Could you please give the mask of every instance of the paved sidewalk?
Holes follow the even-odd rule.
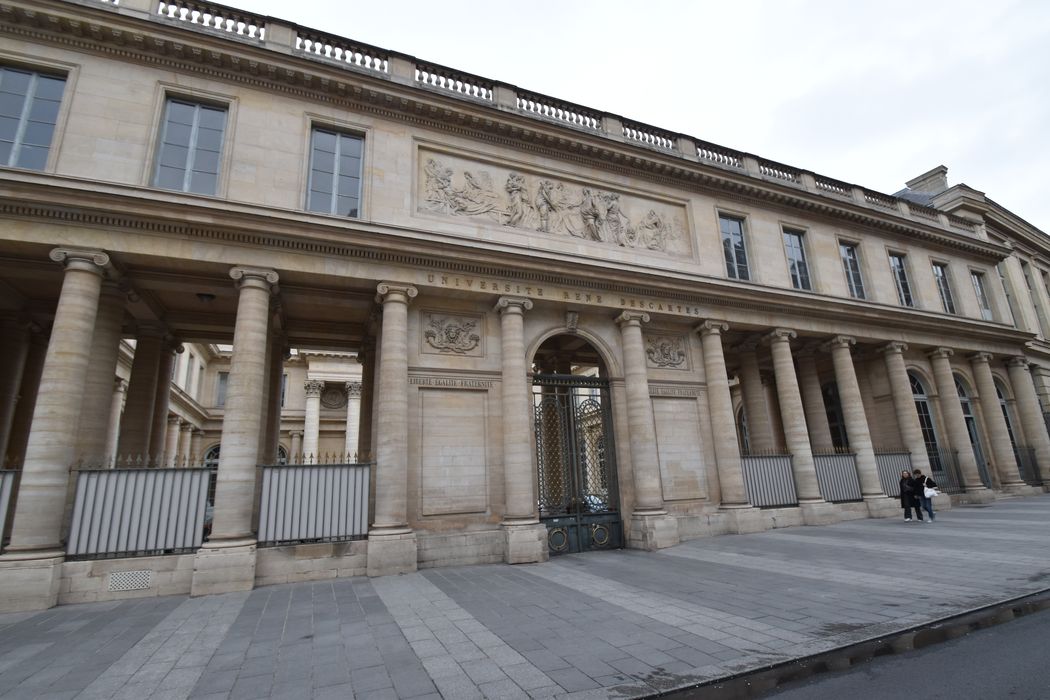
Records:
[[[932,524],[886,520],[867,520],[692,541],[657,553],[626,551],[565,556],[542,565],[453,567],[378,579],[360,578],[259,588],[249,593],[196,598],[172,597],[65,606],[43,612],[0,615],[0,698],[449,698],[616,698],[637,697],[860,641],[988,604],[1050,588],[1050,495],[947,510]]]

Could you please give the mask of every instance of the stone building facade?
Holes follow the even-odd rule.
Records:
[[[948,186],[945,168],[930,170],[894,196],[284,21],[191,1],[7,0],[0,5],[0,401],[0,445],[12,468],[6,541],[0,559],[0,609],[28,609],[115,596],[243,590],[261,583],[359,574],[379,575],[453,563],[536,562],[565,550],[622,546],[656,549],[693,537],[899,514],[883,456],[951,480],[956,501],[1040,492],[1050,478],[1050,445],[1042,409],[1050,397],[1050,248],[1044,233],[967,185]],[[215,462],[207,541],[193,552],[155,552],[146,557],[70,560],[66,546],[76,464],[119,467],[146,459],[154,469]],[[259,467],[343,453],[343,462],[371,462],[367,538],[259,547]],[[785,465],[791,504],[759,502],[765,463]],[[150,584],[134,593],[112,591],[114,573],[147,570]],[[835,497],[836,479],[852,485],[856,497]]]

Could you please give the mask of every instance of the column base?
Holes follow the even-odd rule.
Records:
[[[205,543],[194,557],[194,567],[190,595],[197,596],[253,590],[255,583],[256,555],[256,540],[249,538],[228,540],[218,540]]]
[[[798,505],[802,516],[803,524],[808,526],[825,525],[841,522],[842,518],[840,513],[838,507],[831,503],[824,501],[815,501],[811,502],[803,502]]]
[[[1003,484],[1001,488],[1004,493],[1013,496],[1023,496],[1040,495],[1044,492],[1042,487],[1032,486],[1023,482]]]
[[[869,517],[874,518],[891,518],[900,516],[901,507],[899,499],[895,499],[885,496],[872,496],[864,498],[864,503],[867,508]]]
[[[628,534],[628,548],[652,551],[669,547],[676,545],[680,542],[677,519],[665,512],[655,513],[640,512],[632,514]]]
[[[372,577],[417,572],[418,552],[416,534],[409,528],[385,530],[374,530],[369,534],[367,556],[366,575]]]
[[[973,503],[982,504],[994,502],[996,496],[995,492],[983,486],[970,489],[965,489],[964,493],[960,495],[960,502],[965,503]]]
[[[504,522],[502,526],[505,536],[505,562],[509,564],[535,563],[547,561],[549,557],[549,552],[547,542],[547,528],[539,522]]]
[[[47,550],[21,553],[13,551],[0,556],[0,613],[44,610],[57,605],[64,558],[64,553],[60,550]]]
[[[748,506],[724,506],[719,509],[718,513],[724,517],[729,532],[736,534],[746,534],[766,531],[770,527],[768,519],[759,508]]]

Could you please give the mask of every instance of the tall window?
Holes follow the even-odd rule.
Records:
[[[953,297],[949,280],[947,265],[940,263],[933,263],[932,269],[936,285],[940,295],[945,312],[952,314],[956,313]]]
[[[783,237],[790,275],[793,287],[797,289],[806,290],[812,289],[805,249],[803,232],[784,228]]]
[[[991,486],[987,465],[983,453],[983,448],[978,429],[975,415],[972,406],[972,401],[966,388],[956,375],[955,383],[967,431],[982,482],[987,487]]]
[[[308,191],[307,209],[311,211],[350,217],[358,217],[361,190],[362,154],[363,141],[361,137],[314,127],[311,142],[311,164]]]
[[[1003,270],[1003,263],[999,263],[996,268],[1007,303],[1007,307],[1010,313],[1010,320],[1012,325],[1016,327],[1017,323],[1017,315],[1014,309],[1015,302],[1012,295]]]
[[[1012,446],[1016,449],[1017,443],[1013,427],[1013,422],[1007,400],[1000,381],[996,378],[993,379],[997,396],[1004,418],[1008,435]]]
[[[1050,325],[1047,320],[1045,311],[1034,286],[1032,281],[1030,265],[1025,261],[1021,261],[1021,266],[1031,302],[1035,310],[1040,329],[1041,335],[1045,338],[1050,338]]]
[[[185,369],[183,380],[183,389],[189,394],[193,370],[195,369],[196,364],[194,355],[190,352]]]
[[[288,374],[282,374],[281,384],[280,405],[283,408],[285,405],[287,382]]]
[[[229,372],[218,372],[217,378],[216,407],[224,407],[226,400],[229,376]]]
[[[849,292],[851,296],[858,299],[862,299],[866,298],[860,266],[859,257],[859,253],[855,244],[847,243],[840,243],[840,253],[844,267]]]
[[[50,146],[58,114],[65,82],[65,78],[13,67],[0,67],[0,165],[38,170],[43,170],[46,166]]]
[[[743,219],[721,215],[719,218],[722,241],[728,276],[735,279],[750,280],[744,237]]]
[[[971,277],[981,314],[982,318],[989,321],[993,320],[993,314],[985,288],[984,281],[984,274],[977,271],[971,271]]]
[[[914,303],[907,274],[906,261],[906,255],[898,253],[890,253],[889,257],[889,261],[897,292],[899,302],[902,306],[913,307]]]
[[[166,104],[153,183],[157,187],[201,194],[214,195],[217,191],[219,167],[226,121],[226,108],[170,98]]]
[[[912,390],[914,402],[918,416],[921,430],[927,453],[933,471],[944,471],[944,466],[941,460],[935,427],[927,392],[921,380],[910,372],[908,374]]]

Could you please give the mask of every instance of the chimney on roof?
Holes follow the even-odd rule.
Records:
[[[908,189],[932,195],[936,195],[948,189],[947,176],[947,166],[940,165],[919,176],[908,181],[906,185]]]

